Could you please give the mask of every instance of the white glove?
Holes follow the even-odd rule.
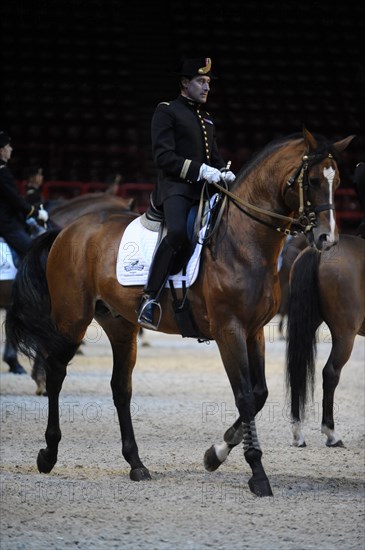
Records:
[[[217,183],[221,180],[222,176],[222,173],[217,169],[213,167],[207,165],[203,163],[200,168],[199,176],[198,181],[202,180],[203,179],[207,181],[209,183]]]
[[[232,183],[235,179],[236,178],[235,174],[231,171],[227,170],[229,171],[222,170],[221,174],[221,178],[227,183]]]
[[[49,217],[48,212],[44,209],[42,205],[40,205],[37,215],[37,219],[43,222],[47,222]]]

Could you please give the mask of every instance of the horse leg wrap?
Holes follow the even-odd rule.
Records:
[[[247,462],[250,466],[252,470],[252,476],[249,480],[248,484],[252,493],[259,497],[272,496],[272,492],[269,481],[267,477],[261,462],[262,455],[256,431],[255,421],[251,421],[250,423],[243,423],[243,441],[244,455]]]
[[[243,429],[243,445],[244,453],[252,449],[256,450],[261,451],[261,450],[257,435],[255,422],[254,420],[249,423],[242,423]]]

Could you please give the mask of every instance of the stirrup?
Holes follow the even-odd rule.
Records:
[[[138,311],[138,316],[137,321],[140,326],[149,329],[157,331],[161,320],[162,314],[162,310],[161,306],[159,302],[155,301],[155,299],[147,299],[142,305]],[[152,316],[154,311],[154,306],[157,306],[159,311],[158,320],[155,324],[152,319],[147,319],[144,315],[147,308],[152,308]]]

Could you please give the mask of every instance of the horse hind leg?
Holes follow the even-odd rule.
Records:
[[[76,352],[78,345],[67,343],[64,344],[62,351],[58,351],[57,354],[51,354],[45,362],[46,372],[46,389],[48,397],[48,420],[45,434],[45,438],[47,446],[45,449],[40,449],[37,459],[37,466],[40,473],[49,473],[53,468],[57,461],[59,443],[61,439],[61,433],[59,419],[59,396],[66,373],[68,363],[72,359]]]
[[[302,448],[306,447],[305,436],[303,429],[302,422],[298,419],[292,421],[292,433],[293,437],[292,446],[299,447],[297,448]]]
[[[336,435],[333,415],[334,397],[335,391],[340,379],[341,372],[343,367],[350,357],[353,346],[354,337],[347,337],[343,334],[339,340],[333,338],[332,349],[327,362],[322,372],[323,384],[322,420],[321,425],[321,433],[327,436],[326,447],[345,447],[340,436]]]
[[[111,382],[111,386],[114,404],[118,415],[122,444],[122,453],[124,458],[130,466],[130,479],[134,481],[150,480],[151,476],[149,471],[144,465],[140,458],[137,444],[135,438],[131,413],[132,381],[132,373],[136,362],[137,346],[137,337],[140,327],[132,324],[121,317],[113,317],[109,311],[98,306],[98,314],[96,318],[99,323],[107,334],[112,347],[113,359],[113,368]]]
[[[292,418],[291,425],[293,439],[292,444],[293,447],[302,448],[306,448],[305,434],[303,430],[303,425],[301,419],[300,410],[299,397],[296,393],[292,393],[291,400],[291,414]]]
[[[36,395],[40,395],[47,396],[46,385],[46,372],[44,366],[44,362],[38,353],[32,366],[31,377],[35,382],[37,387],[36,388]]]

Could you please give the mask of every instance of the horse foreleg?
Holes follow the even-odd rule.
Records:
[[[342,368],[349,358],[353,347],[354,337],[350,337],[342,334],[340,339],[333,338],[332,349],[327,362],[322,372],[323,386],[322,416],[321,429],[321,433],[327,436],[326,446],[331,447],[344,447],[342,440],[335,432],[333,412],[334,398],[335,391],[340,379]]]
[[[249,366],[249,359],[247,347],[241,334],[234,330],[227,330],[228,339],[217,341],[221,355],[234,395],[240,418],[235,423],[233,432],[228,431],[225,435],[228,439],[234,436],[233,443],[241,438],[241,429],[237,423],[242,421],[244,456],[252,471],[252,476],[249,481],[249,489],[257,496],[272,496],[270,484],[262,465],[262,452],[258,440],[255,423],[255,418],[257,407],[256,397],[254,393]],[[224,451],[227,447],[222,448],[218,446],[217,460],[221,463],[219,456],[224,457]],[[262,347],[262,343],[259,347],[250,348],[251,354],[253,349],[257,351]],[[229,449],[229,443],[225,440],[225,442]],[[257,379],[253,374],[255,384]],[[213,453],[212,448],[207,452]],[[210,463],[214,462],[210,456]]]
[[[252,366],[251,375],[254,387],[253,392],[255,398],[256,414],[263,408],[268,396],[268,391],[265,378],[264,359],[264,348],[263,333],[261,337],[255,338],[248,346],[249,361]],[[225,432],[222,443],[213,445],[210,449],[207,450],[204,456],[204,464],[207,471],[215,471],[227,458],[233,448],[242,442],[244,433],[243,428],[242,419],[238,418],[232,426]]]
[[[243,441],[243,426],[240,417],[224,434],[222,443],[213,445],[205,452],[204,459],[204,466],[206,470],[211,472],[216,470],[227,458],[233,448]]]
[[[74,355],[78,346],[70,346],[66,353],[64,353],[62,359],[59,355],[56,359],[51,356],[48,357],[46,364],[46,388],[48,396],[48,420],[45,434],[45,438],[47,445],[46,449],[41,449],[38,454],[37,461],[38,469],[40,473],[49,473],[53,468],[57,461],[58,449],[59,443],[61,439],[61,433],[59,419],[59,396],[66,373],[66,368],[68,363]]]

